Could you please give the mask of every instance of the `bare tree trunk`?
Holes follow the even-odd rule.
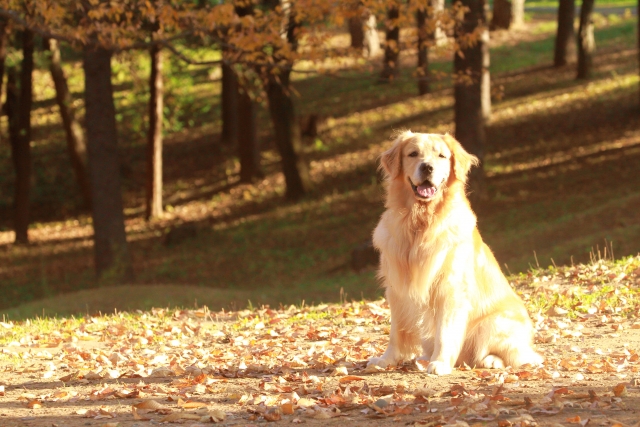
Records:
[[[491,22],[491,30],[500,29],[508,29],[514,26],[516,27],[524,24],[524,0],[494,0],[492,21]]]
[[[575,0],[559,0],[557,31],[554,53],[554,67],[564,67],[575,55],[575,34],[574,27],[575,5]]]
[[[222,123],[221,140],[222,144],[230,146],[236,146],[238,139],[238,83],[236,74],[231,65],[223,62],[222,65],[221,96],[221,107]]]
[[[146,194],[146,219],[156,218],[161,216],[163,212],[162,200],[163,182],[163,164],[162,160],[163,138],[162,134],[163,114],[163,77],[162,52],[160,46],[153,46],[150,51],[150,55],[151,69],[149,81],[150,90],[149,107],[149,126],[147,142],[147,171]]]
[[[257,178],[261,177],[260,164],[260,152],[258,144],[257,131],[257,106],[248,93],[249,87],[242,91],[238,91],[237,109],[238,125],[238,150],[240,161],[240,178],[241,182],[252,182]],[[236,3],[235,10],[239,17],[249,16],[253,14],[253,7],[252,2],[245,2]]]
[[[447,43],[447,35],[444,29],[439,25],[437,25],[434,32],[432,36],[435,44],[439,46]],[[444,11],[445,7],[445,0],[431,0],[431,4],[433,12],[434,17],[436,17]]]
[[[238,151],[240,162],[240,178],[241,182],[249,183],[261,176],[260,165],[260,153],[258,144],[257,129],[257,106],[246,91],[238,93],[238,116],[239,120],[238,133]]]
[[[32,167],[30,146],[31,130],[30,116],[32,103],[32,76],[34,65],[33,59],[34,47],[34,33],[28,30],[23,30],[21,34],[23,56],[19,80],[19,88],[16,88],[15,70],[11,69],[9,74],[7,95],[7,110],[9,118],[9,129],[13,160],[16,176],[14,199],[14,220],[15,242],[19,244],[29,244],[28,234],[30,203],[31,171]]]
[[[472,81],[456,81],[454,90],[455,102],[455,121],[456,137],[467,151],[478,157],[482,163],[484,159],[485,145],[485,126],[490,114],[490,80],[488,68],[489,64],[488,33],[485,29],[481,38],[475,44],[468,46],[462,45],[461,55],[456,53],[454,57],[454,70],[456,75],[469,73]],[[463,5],[469,8],[460,30],[462,34],[472,33],[478,25],[486,26],[485,4],[484,0],[463,0]],[[483,198],[486,192],[484,180],[484,173],[482,167],[472,169],[469,182],[473,197]]]
[[[5,73],[5,64],[7,52],[6,46],[8,38],[9,26],[9,21],[4,18],[0,18],[0,95],[3,91],[3,81]],[[0,101],[0,110],[2,110],[2,106]]]
[[[592,70],[593,55],[595,50],[595,41],[593,24],[592,19],[592,14],[594,6],[594,0],[583,0],[580,15],[580,21],[577,44],[578,55],[577,78],[580,79],[586,79],[590,77]]]
[[[349,18],[348,23],[351,40],[351,47],[357,49],[362,49],[364,55],[370,58],[378,55],[380,51],[380,42],[377,30],[376,16],[367,9],[363,8],[361,3],[358,3],[358,15]]]
[[[67,140],[67,149],[76,180],[83,196],[84,204],[87,209],[91,209],[91,191],[87,168],[87,158],[85,138],[83,130],[80,124],[75,117],[75,110],[73,107],[73,101],[67,84],[67,80],[61,65],[61,57],[57,40],[48,38],[45,42],[51,56],[49,66],[56,91],[56,100],[60,113]]]
[[[371,12],[367,11],[365,15],[364,24],[364,48],[367,57],[371,58],[376,57],[380,54],[380,41],[378,33],[377,26],[376,16]]]
[[[303,197],[311,184],[308,165],[301,155],[302,148],[301,133],[298,121],[296,117],[295,108],[291,94],[290,75],[290,69],[284,69],[279,73],[277,81],[276,76],[270,76],[267,86],[267,93],[270,114],[274,128],[276,144],[281,158],[282,168],[286,184],[286,197],[290,200],[298,200]],[[282,33],[286,36],[287,41],[293,50],[297,50],[298,44],[295,33],[296,25],[295,12],[293,8],[293,3],[289,0],[283,0],[281,3],[284,16]],[[278,51],[273,55],[278,58]]]
[[[299,200],[310,186],[309,167],[300,154],[302,146],[299,124],[295,114],[295,110],[290,90],[289,71],[281,72],[279,83],[272,78],[267,86],[267,94],[269,102],[269,110],[274,127],[276,144],[281,157],[282,168],[286,184],[286,197],[291,200]]]
[[[399,65],[398,61],[400,52],[400,45],[399,41],[400,29],[398,24],[399,14],[399,4],[392,0],[387,11],[387,25],[383,67],[380,77],[381,80],[390,82],[398,75],[399,69]]]
[[[111,60],[112,52],[101,48],[94,49],[86,47],[84,52],[83,65],[85,76],[85,116],[90,179],[92,189],[95,262],[97,274],[101,276],[109,275],[115,279],[130,280],[134,275],[126,237],[117,148],[117,131],[111,79]]]
[[[416,16],[418,36],[418,62],[417,66],[418,86],[419,95],[424,95],[430,92],[429,83],[429,66],[428,57],[429,47],[428,45],[430,37],[426,23],[428,16],[428,12],[427,8],[423,8],[416,11]]]
[[[351,47],[355,49],[364,49],[364,31],[363,24],[361,16],[357,16],[353,16],[348,19],[348,26],[350,35],[351,43]]]

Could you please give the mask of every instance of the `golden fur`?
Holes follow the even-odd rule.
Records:
[[[532,347],[534,329],[523,302],[509,285],[491,251],[482,240],[476,226],[476,219],[465,193],[467,175],[471,166],[477,164],[477,158],[466,152],[457,140],[448,135],[420,134],[407,131],[399,135],[389,150],[382,154],[381,165],[385,175],[387,190],[386,208],[373,234],[373,241],[381,256],[379,275],[386,290],[386,297],[391,309],[390,345],[382,356],[370,359],[368,364],[383,367],[416,357],[429,361],[426,371],[439,375],[448,374],[456,364],[494,368],[527,364],[538,365],[544,360]]]

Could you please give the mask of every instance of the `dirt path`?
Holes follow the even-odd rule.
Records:
[[[640,257],[612,265],[580,266],[527,276],[516,282],[531,310],[536,307],[537,346],[547,359],[543,368],[493,370],[458,368],[451,376],[439,377],[426,374],[421,366],[412,363],[385,371],[370,371],[365,368],[366,359],[383,351],[388,339],[388,309],[384,301],[349,303],[311,307],[211,313],[205,309],[190,311],[162,311],[57,321],[40,320],[21,324],[1,323],[3,343],[0,370],[0,426],[151,426],[165,421],[193,426],[216,422],[226,425],[257,425],[266,421],[312,425],[469,425],[510,426],[559,425],[625,426],[640,425],[640,328],[634,296],[640,284]],[[544,296],[555,297],[555,304],[543,305]]]

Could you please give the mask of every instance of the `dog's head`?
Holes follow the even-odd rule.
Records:
[[[457,182],[464,186],[471,166],[478,164],[478,159],[465,151],[459,142],[449,135],[415,133],[407,131],[400,134],[395,140],[392,147],[381,155],[381,167],[385,172],[387,180],[398,183],[412,192],[417,201],[428,202],[440,198],[446,189]]]

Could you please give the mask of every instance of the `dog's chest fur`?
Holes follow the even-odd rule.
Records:
[[[442,272],[445,265],[456,262],[457,258],[463,257],[465,252],[472,250],[465,242],[472,241],[469,237],[475,228],[476,218],[472,211],[461,205],[426,221],[416,221],[416,216],[409,212],[404,213],[390,209],[385,212],[374,232],[373,239],[374,245],[381,253],[380,277],[384,280],[385,288],[393,287],[392,291],[407,293],[422,300],[429,297],[442,278]]]

